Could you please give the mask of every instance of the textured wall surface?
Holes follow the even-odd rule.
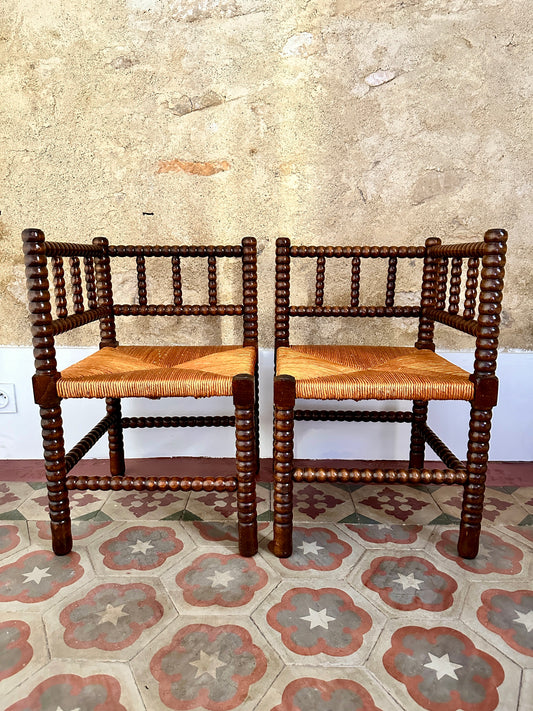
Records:
[[[256,235],[259,245],[261,341],[264,346],[272,345],[273,267],[275,237],[290,236],[296,243],[415,244],[432,235],[462,241],[493,227],[505,227],[510,235],[502,346],[533,349],[530,233],[531,137],[531,43],[532,13],[529,0],[111,0],[2,0],[0,11],[1,92],[0,97],[0,251],[0,344],[29,344],[20,234],[24,227],[39,227],[53,240],[87,240],[104,234],[114,243],[238,242],[245,235]],[[176,321],[134,320],[122,340],[166,340]],[[383,337],[367,320],[353,321],[357,340],[371,343]],[[232,323],[209,324],[206,340],[237,338]],[[193,303],[206,292],[204,273],[197,270],[189,280],[188,292]],[[383,292],[374,264],[363,286],[370,301]],[[86,327],[59,342],[82,345],[94,342],[95,329]],[[442,347],[468,347],[472,342],[442,329]],[[347,321],[328,323],[329,336],[350,341]],[[397,344],[412,344],[412,336],[403,325],[392,326]],[[411,303],[416,280],[402,276],[403,303]],[[315,325],[298,322],[296,339],[313,338]],[[197,334],[188,327],[170,337],[174,342],[189,343]],[[117,291],[132,293],[132,277],[123,272]],[[236,289],[227,265],[228,294]],[[158,279],[157,289],[167,290],[167,275]],[[340,299],[336,276],[330,298]],[[298,290],[303,299],[307,289],[303,280]]]

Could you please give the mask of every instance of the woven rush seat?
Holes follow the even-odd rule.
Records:
[[[222,346],[218,347],[174,346],[155,347],[143,346],[119,346],[115,348],[106,347],[63,370],[57,384],[58,395],[63,398],[184,397],[195,397],[232,396],[232,377],[238,374],[254,374],[256,351],[255,347],[242,347]]]
[[[276,375],[289,375],[295,378],[295,397],[305,399],[345,399],[362,400],[366,399],[385,400],[396,399],[419,400],[471,400],[474,394],[474,385],[469,379],[469,373],[430,350],[421,350],[409,347],[337,346],[293,346],[278,348]]]

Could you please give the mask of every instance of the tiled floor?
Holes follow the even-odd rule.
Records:
[[[473,562],[456,558],[459,492],[452,488],[366,486],[298,485],[294,555],[285,561],[274,558],[266,548],[271,534],[271,498],[268,484],[259,484],[260,552],[254,559],[239,558],[236,547],[234,496],[212,493],[170,494],[79,492],[73,496],[75,547],[69,556],[55,557],[50,551],[45,492],[39,484],[0,483],[0,706],[8,711],[159,711],[167,710],[254,711],[389,711],[427,709],[434,711],[533,711],[533,488],[502,487],[489,489],[480,553]]]

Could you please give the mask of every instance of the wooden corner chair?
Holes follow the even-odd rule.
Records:
[[[256,240],[248,236],[235,246],[111,246],[105,238],[94,239],[92,244],[49,243],[41,230],[28,229],[22,232],[36,372],[33,379],[35,401],[40,408],[52,535],[53,551],[60,556],[72,549],[69,490],[237,491],[239,550],[242,556],[253,556],[257,550],[257,530],[255,484],[259,458],[258,440],[257,315]],[[123,429],[143,427],[185,427],[233,426],[236,432],[236,475],[205,478],[178,477],[131,477],[125,473]],[[118,316],[243,316],[243,346],[119,346],[114,322]],[[234,415],[195,417],[121,417],[121,398],[201,397],[233,396]],[[65,453],[61,407],[62,398],[103,398],[106,404],[106,416],[69,452]],[[61,372],[57,371],[55,337],[94,321],[100,321],[100,350]],[[185,257],[207,257],[208,304],[190,305],[183,303],[181,271],[181,260]],[[220,304],[217,297],[217,261],[219,257],[237,258],[242,264],[242,304]],[[173,304],[148,304],[146,276],[146,257],[166,258],[173,289]],[[111,263],[124,257],[136,258],[137,303],[117,304],[113,301]],[[109,442],[110,476],[77,476],[68,474],[75,465],[107,431]],[[52,269],[55,307],[53,315],[48,276],[49,261]],[[65,275],[64,258],[69,260],[69,277]],[[179,339],[179,333],[171,334],[171,342]],[[70,312],[67,297],[69,286],[71,290]]]
[[[464,486],[458,552],[463,558],[474,558],[478,552],[490,434],[492,409],[497,403],[498,380],[495,375],[507,237],[505,230],[489,230],[479,242],[443,245],[440,239],[430,238],[421,247],[357,247],[292,246],[288,238],[278,239],[276,253],[276,319],[275,328],[276,372],[274,386],[274,536],[270,549],[279,557],[289,557],[292,552],[292,482],[356,482],[397,484],[460,484]],[[409,469],[370,469],[298,468],[293,465],[294,420],[301,421],[411,422]],[[289,345],[290,317],[359,317],[382,318],[406,317],[418,319],[418,339],[413,347],[373,346]],[[470,420],[466,463],[461,462],[426,424],[429,400],[461,400],[470,402]],[[469,374],[435,353],[434,336],[435,321],[474,336],[476,343],[473,371]],[[339,411],[295,409],[295,399],[346,400],[411,400],[412,411]],[[324,306],[324,284],[326,259],[351,259],[351,298],[349,307]],[[366,259],[389,260],[384,306],[364,306],[359,303],[360,263]],[[415,307],[394,305],[398,260],[424,260],[420,305]],[[290,301],[290,285],[293,266],[304,258],[316,260],[315,304],[311,306],[295,306]],[[446,469],[423,469],[426,443],[445,464]],[[466,260],[466,278],[461,287],[463,264]]]

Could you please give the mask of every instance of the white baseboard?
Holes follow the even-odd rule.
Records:
[[[513,351],[500,353],[498,367],[500,386],[499,404],[494,411],[490,458],[494,461],[533,461],[533,377],[533,352]],[[308,423],[297,423],[296,457],[310,459],[406,459],[409,445],[409,425],[361,423]],[[32,349],[28,347],[5,347],[0,347],[0,383],[11,383],[15,385],[17,412],[13,414],[0,413],[0,459],[36,459],[42,455],[38,409],[33,400],[31,380],[34,371]],[[126,430],[126,456],[132,458],[182,456],[232,457],[234,452],[234,432],[226,428],[192,429]],[[183,400],[124,400],[123,415],[172,415],[231,414],[232,405],[230,397],[207,401],[190,399]],[[469,407],[467,403],[433,402],[430,406],[429,424],[458,457],[464,458]],[[104,415],[102,401],[63,401],[66,444],[69,449]],[[272,449],[272,386],[273,354],[271,350],[260,350],[261,455],[270,458]],[[90,348],[58,348],[58,365],[63,368],[94,351]],[[442,352],[452,362],[469,369],[472,363],[472,353]],[[107,457],[106,442],[103,437],[87,456],[95,458]],[[361,402],[363,409],[390,409],[391,403]],[[329,409],[350,409],[350,403],[329,403],[325,406]],[[316,407],[323,408],[325,403],[316,402]],[[402,402],[392,404],[402,410]]]

